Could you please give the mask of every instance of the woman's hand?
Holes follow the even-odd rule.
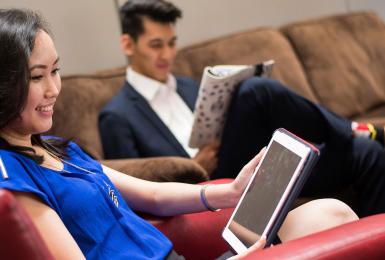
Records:
[[[261,149],[261,150],[255,157],[244,166],[236,178],[231,184],[232,188],[239,197],[241,196],[249,181],[255,169],[259,163],[264,154],[266,150],[266,147],[265,147]]]
[[[266,243],[266,239],[265,237],[261,237],[258,241],[244,252],[235,256],[228,258],[230,260],[242,259],[244,257],[248,256],[258,250],[262,250],[264,247]]]

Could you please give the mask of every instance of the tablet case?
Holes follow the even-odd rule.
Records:
[[[295,200],[298,196],[302,189],[305,183],[312,171],[319,158],[320,153],[318,149],[313,145],[297,136],[287,130],[283,128],[280,128],[276,130],[284,133],[288,135],[297,140],[305,145],[310,148],[310,152],[307,159],[304,163],[301,173],[298,177],[282,208],[273,224],[269,234],[267,234],[266,243],[265,247],[270,246],[277,238],[277,234],[282,224],[290,210]]]

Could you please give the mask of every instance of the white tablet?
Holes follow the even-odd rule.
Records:
[[[315,147],[283,129],[279,129],[274,132],[273,136],[261,161],[255,170],[244,192],[222,234],[223,237],[237,253],[243,252],[257,241],[262,235],[266,236],[266,246],[270,245],[275,238],[282,223],[290,209],[293,202],[298,195],[306,179],[318,158],[319,152]]]

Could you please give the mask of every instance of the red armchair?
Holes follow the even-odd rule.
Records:
[[[363,218],[363,219],[321,232],[253,253],[250,257],[244,259],[309,259],[314,260],[339,259],[385,259],[385,214]],[[187,259],[214,259],[229,249],[220,235],[224,226],[231,214],[231,210],[223,210],[219,212],[208,212],[178,216],[165,220],[156,222],[155,225],[173,241],[175,250],[180,254],[184,255]]]
[[[20,206],[11,193],[5,190],[0,190],[0,259],[27,259],[31,260],[50,259],[54,259],[50,252],[48,250],[44,242],[26,212]]]
[[[325,231],[308,236],[280,245],[256,252],[246,259],[371,259],[385,259],[385,213],[366,218]],[[229,249],[221,237],[220,234],[231,213],[231,210],[224,210],[217,212],[208,212],[184,215],[161,219],[157,218],[148,219],[172,240],[176,251],[189,259],[213,259]],[[19,205],[11,193],[5,190],[0,190],[0,253],[1,259],[53,259],[53,258],[25,211]]]

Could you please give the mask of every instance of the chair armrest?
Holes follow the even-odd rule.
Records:
[[[306,259],[318,260],[343,259],[382,259],[385,255],[385,214],[368,217],[327,230],[256,252],[242,259],[297,259],[301,260]],[[158,218],[147,219],[152,223],[168,237],[173,242],[175,251],[189,259],[214,259],[230,249],[223,239],[221,233],[232,213],[232,209],[228,209],[217,212],[208,212],[189,214],[162,219]]]
[[[222,237],[221,233],[232,213],[234,209],[223,209],[223,210],[215,212],[208,211],[204,212],[180,215],[167,218],[163,218],[145,215],[144,218],[149,221],[171,240],[174,246],[174,250],[179,254],[184,256],[187,259],[199,259],[203,260],[208,259],[214,259],[231,249],[229,247]],[[233,180],[229,179],[218,179],[215,180],[202,183],[202,184],[211,183],[227,183]]]
[[[0,253],[1,259],[26,259],[37,260],[54,259],[31,220],[25,211],[10,192],[0,188]]]
[[[114,169],[130,175],[136,177],[147,180],[159,182],[173,182],[196,183],[207,181],[209,177],[206,171],[197,163],[191,159],[180,157],[151,157],[153,158],[130,159],[106,160],[101,160],[101,163]]]
[[[383,259],[385,255],[385,213],[364,218],[330,229],[300,238],[292,241],[255,252],[244,259],[313,259],[317,260],[336,259]],[[175,251],[189,259],[214,259],[230,249],[223,239],[221,233],[231,215],[233,209],[228,209],[217,212],[206,212],[176,216],[168,218],[145,217],[159,229],[173,242]],[[224,179],[206,182],[207,183],[222,183],[229,182],[229,179]]]
[[[314,260],[339,259],[383,259],[385,255],[385,213],[364,218],[350,223],[349,223],[327,230],[320,232],[260,251],[254,253],[243,259],[310,259]]]
[[[231,215],[233,209],[226,209],[216,212],[205,212],[181,215],[168,218],[145,217],[154,225],[171,240],[174,246],[174,250],[179,254],[184,256],[187,259],[214,259],[230,249],[223,239],[221,235],[223,229]]]

